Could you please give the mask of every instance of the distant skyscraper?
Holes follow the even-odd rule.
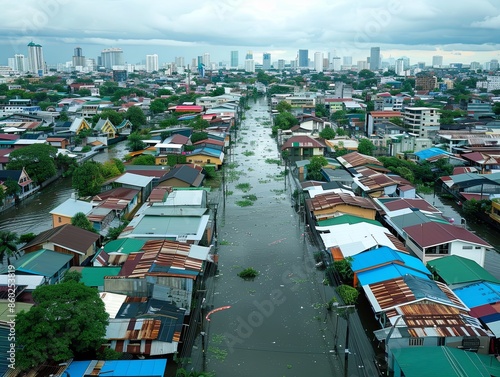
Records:
[[[481,69],[481,64],[478,62],[471,62],[470,65],[470,70],[476,70]]]
[[[203,64],[205,65],[206,69],[211,69],[211,65],[210,54],[208,53],[204,53],[203,56]]]
[[[44,60],[42,46],[31,41],[28,45],[28,71],[42,76],[45,70],[44,68],[45,66]]]
[[[263,53],[263,67],[261,67],[265,70],[269,70],[271,67],[271,54],[269,53]]]
[[[400,76],[404,76],[405,69],[404,66],[404,61],[401,57],[400,59],[397,59],[395,63],[395,69],[396,75]]]
[[[308,50],[307,50],[302,49],[298,51],[298,67],[301,68],[308,68],[309,66]]]
[[[184,57],[175,57],[175,65],[178,67],[183,67],[185,66],[185,62]]]
[[[495,71],[497,71],[499,68],[499,63],[497,59],[492,59],[490,62],[490,70]]]
[[[230,67],[236,69],[238,68],[239,64],[239,52],[237,51],[231,51],[230,60]]]
[[[246,60],[251,59],[253,59],[253,53],[252,51],[248,51],[245,58]]]
[[[13,64],[12,69],[19,72],[24,72],[26,71],[26,67],[25,56],[22,54],[15,54],[13,60]]]
[[[439,67],[443,65],[443,56],[433,56],[432,59],[432,66],[435,67]]]
[[[323,53],[321,52],[315,52],[314,57],[314,68],[316,72],[323,72]]]
[[[380,47],[372,47],[370,51],[370,70],[375,71],[380,69]]]
[[[255,72],[255,63],[253,59],[245,59],[245,72]]]
[[[346,66],[352,66],[352,57],[350,56],[344,56],[343,59],[343,65]]]
[[[123,52],[121,48],[109,48],[101,51],[101,64],[107,69],[113,69],[114,66],[124,66],[124,63]]]
[[[285,60],[281,59],[278,60],[278,65],[277,69],[280,70],[284,70],[285,66]]]
[[[158,71],[159,67],[158,56],[157,54],[154,54],[150,55],[146,55],[146,72],[151,72]]]
[[[77,46],[74,50],[74,54],[72,59],[73,67],[82,66],[80,67],[85,67],[86,59],[85,61],[85,56],[83,56],[82,48],[78,47]]]
[[[417,64],[417,68],[421,69],[425,69],[426,64],[424,63],[426,62],[418,62]]]

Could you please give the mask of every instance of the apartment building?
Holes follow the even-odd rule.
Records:
[[[408,132],[412,133],[420,137],[428,138],[435,132],[439,131],[440,121],[440,114],[437,108],[419,107],[406,107],[403,111],[403,119],[405,128],[407,128]]]

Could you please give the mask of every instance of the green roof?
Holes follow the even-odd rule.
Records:
[[[30,309],[33,305],[32,303],[16,302],[15,304],[14,313],[11,312],[9,307],[8,306],[9,302],[7,301],[3,301],[1,302],[0,303],[0,322],[7,322],[12,319],[12,315],[15,314],[20,313],[22,310],[29,311]]]
[[[121,269],[120,265],[117,267],[85,267],[81,270],[82,276],[82,281],[86,286],[93,287],[97,287],[104,286],[104,276],[117,276]]]
[[[363,222],[382,227],[381,223],[375,220],[368,219],[361,217],[352,215],[344,214],[344,215],[332,218],[326,220],[318,221],[318,227],[322,227],[345,224],[352,224],[363,223]]]
[[[129,238],[125,238],[123,239],[119,239],[108,242],[104,247],[104,251],[107,253],[116,252],[120,251],[120,252],[125,254],[129,254],[133,252],[137,252],[141,250],[146,241],[142,240],[135,239]]]
[[[486,359],[480,358],[478,354],[454,348],[444,347],[412,347],[410,348],[398,348],[394,353],[395,365],[399,366],[406,377],[461,377],[465,376],[486,377],[491,377],[490,371],[498,368],[500,362],[493,357]],[[488,368],[483,362],[487,362]],[[497,373],[492,376],[498,376]]]
[[[61,268],[73,258],[73,255],[66,254],[44,249],[43,249],[23,255],[23,256],[12,262],[18,272],[21,272],[50,277],[54,276]]]
[[[451,255],[429,261],[427,264],[429,269],[437,274],[445,283],[449,285],[480,281],[486,281],[500,284],[500,281],[488,272],[475,261],[455,255]]]

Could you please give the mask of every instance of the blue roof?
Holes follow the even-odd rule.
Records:
[[[453,290],[456,295],[470,308],[473,308],[487,304],[492,304],[500,301],[500,284],[495,283],[483,282],[478,282],[459,288]]]
[[[442,149],[436,147],[432,147],[424,150],[413,153],[420,159],[426,159],[440,155],[449,155],[450,153]]]
[[[398,264],[402,264],[406,267],[418,271],[427,275],[431,276],[431,272],[426,267],[420,259],[408,254],[402,253],[385,246],[377,248],[352,256],[351,268],[354,272],[370,268],[373,268],[385,264],[397,262]]]
[[[100,374],[110,377],[163,377],[167,363],[167,359],[149,359],[147,360],[121,360],[105,361],[100,371]],[[85,374],[92,361],[73,361],[66,370],[67,374],[73,377],[83,377]]]
[[[380,267],[359,273],[357,275],[360,286],[377,283],[384,281],[409,275],[416,276],[425,280],[431,280],[429,275],[407,267],[395,264],[391,264]]]

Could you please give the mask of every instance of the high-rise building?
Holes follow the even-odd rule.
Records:
[[[101,51],[101,63],[104,68],[109,69],[113,69],[113,67],[119,66],[123,67],[124,63],[123,52],[121,48],[109,48]]]
[[[255,72],[255,63],[253,59],[245,59],[245,72],[251,72],[251,73]]]
[[[308,50],[302,49],[298,51],[298,67],[301,68],[309,68],[309,61],[308,54]]]
[[[406,107],[403,111],[403,119],[405,128],[407,128],[410,133],[414,133],[420,137],[428,138],[431,132],[439,130],[439,124],[440,116],[439,109],[435,108],[421,107]]]
[[[336,54],[334,54],[330,63],[331,65],[331,69],[334,71],[339,71],[341,67],[340,61],[340,57],[336,56]]]
[[[43,54],[42,46],[31,41],[28,45],[28,67],[27,71],[34,73],[38,75],[43,75],[45,68],[45,64]]]
[[[175,57],[175,65],[178,67],[184,67],[185,65],[185,61],[184,57]]]
[[[85,67],[86,59],[85,61],[85,56],[83,56],[82,48],[80,47],[76,47],[74,50],[74,54],[72,58],[72,63],[73,67],[82,66],[80,67]]]
[[[443,56],[433,56],[432,59],[432,66],[435,67],[441,67],[443,64]]]
[[[252,59],[253,59],[253,53],[252,51],[248,51],[245,57],[245,60]]]
[[[239,52],[237,51],[231,51],[230,60],[230,68],[237,69],[239,65]]]
[[[370,70],[375,71],[380,69],[380,63],[381,59],[380,58],[380,47],[372,47],[370,51]]]
[[[278,62],[277,66],[278,65],[277,69],[280,70],[284,70],[285,66],[285,61],[284,59],[279,59]]]
[[[343,59],[343,65],[346,66],[352,66],[352,57],[350,56],[344,56]]]
[[[153,72],[158,71],[159,67],[158,56],[157,54],[154,54],[150,55],[146,55],[146,72]]]
[[[314,57],[314,68],[316,72],[323,72],[323,53],[321,52],[315,52]]]
[[[263,53],[263,67],[261,67],[265,70],[269,70],[271,67],[271,54],[269,53]]]
[[[395,60],[395,71],[396,75],[401,76],[405,76],[404,60],[402,58]]]
[[[210,69],[211,65],[210,54],[208,53],[204,53],[203,56],[203,64],[205,65],[206,69]]]
[[[490,70],[493,71],[497,71],[499,68],[499,63],[497,59],[492,59],[490,62]]]
[[[470,70],[477,70],[481,69],[481,64],[479,62],[475,62],[475,61],[470,63]]]
[[[417,68],[422,70],[425,69],[426,64],[424,63],[426,62],[418,62],[417,64]]]
[[[357,67],[358,71],[360,71],[364,69],[368,69],[368,62],[366,60],[362,60],[357,62]]]
[[[10,67],[14,70],[18,72],[25,72],[27,67],[26,66],[25,56],[22,54],[15,54],[13,60],[13,65]]]

